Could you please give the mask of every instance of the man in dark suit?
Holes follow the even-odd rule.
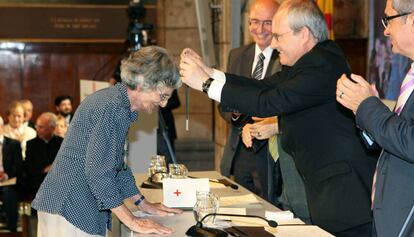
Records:
[[[55,114],[49,112],[45,112],[40,115],[36,121],[36,125],[37,137],[27,142],[25,165],[25,170],[27,177],[27,189],[26,189],[28,197],[32,199],[35,195],[51,167],[53,162],[54,161],[63,140],[61,137],[54,135],[57,119]]]
[[[413,215],[414,206],[414,126],[414,97],[413,93],[414,87],[414,63],[404,79],[401,88],[396,107],[393,112],[379,100],[377,91],[372,87],[361,76],[351,75],[352,81],[344,75],[338,80],[337,89],[337,100],[356,114],[356,122],[359,128],[364,131],[363,135],[371,146],[379,145],[383,150],[379,158],[372,190],[373,200],[374,229],[378,237],[399,236],[414,236]],[[384,35],[391,38],[392,49],[394,53],[399,53],[414,60],[414,2],[406,0],[387,0],[383,22],[385,28]],[[402,227],[407,223],[406,228]]]
[[[260,121],[255,123],[256,127],[261,129],[262,133],[260,140],[250,136],[250,128],[254,121],[248,115],[221,111],[222,117],[231,124],[231,128],[228,140],[226,144],[221,162],[221,173],[226,176],[234,175],[235,181],[251,191],[270,201],[275,201],[273,197],[273,193],[269,193],[268,187],[269,183],[276,183],[274,193],[278,197],[280,196],[282,187],[279,165],[279,162],[275,163],[269,155],[268,148],[268,138],[276,133],[277,127],[277,123],[273,117],[261,119]],[[228,63],[227,72],[248,77],[259,77],[254,79],[260,80],[280,70],[281,66],[278,60],[278,53],[269,47],[271,42],[272,36],[271,32],[272,18],[277,9],[279,4],[273,0],[256,0],[250,5],[249,14],[249,30],[254,42],[248,45],[237,48],[230,51]],[[270,171],[276,172],[275,176],[276,180],[272,180],[268,183],[269,176],[273,176]],[[254,74],[256,67],[261,67],[260,75]],[[264,56],[263,64],[258,63],[260,54]],[[242,140],[242,133],[246,141],[245,145]],[[266,172],[269,168],[272,170]]]
[[[209,97],[221,102],[222,106],[234,112],[241,112],[263,117],[275,115],[279,115],[279,134],[283,149],[292,156],[304,182],[312,222],[339,237],[352,236],[371,236],[371,219],[370,196],[371,183],[377,157],[369,155],[355,126],[353,113],[338,104],[335,99],[336,80],[341,74],[350,72],[345,56],[335,43],[328,40],[328,31],[323,15],[313,0],[284,0],[273,18],[272,30],[273,34],[272,47],[278,50],[282,66],[282,71],[273,75],[267,80],[259,81],[228,74],[206,67],[195,53],[188,49],[183,51],[180,64],[182,79],[189,86],[208,93]]]
[[[57,115],[61,115],[65,118],[68,123],[70,123],[74,115],[72,105],[73,100],[71,96],[67,95],[60,95],[55,98],[55,105],[57,113]]]
[[[20,143],[18,140],[11,139],[3,136],[3,129],[4,121],[0,116],[0,157],[1,161],[0,168],[0,181],[6,181],[13,178],[20,178],[22,171],[22,165],[23,161]],[[18,213],[18,201],[19,197],[18,186],[17,184],[15,185],[5,186],[1,187],[2,193],[2,200],[7,218],[7,227],[11,232],[16,232],[17,227]]]

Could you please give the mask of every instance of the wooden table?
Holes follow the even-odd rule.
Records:
[[[175,232],[172,234],[166,236],[177,237],[183,237],[188,228],[196,223],[192,211],[184,211],[183,215],[179,215],[166,217],[151,216],[150,218],[166,226],[174,228]],[[317,237],[328,237],[333,236],[316,226],[279,226],[271,232],[279,237],[304,237],[308,236]],[[243,205],[242,207],[246,208],[246,214],[253,215],[257,215],[265,217],[265,211],[280,211],[279,209],[260,197],[256,196],[260,203]],[[229,187],[223,188],[211,188],[211,191],[218,195],[219,197],[234,196],[250,194],[248,190],[239,185],[239,190],[234,190]],[[151,202],[162,202],[162,190],[158,189],[146,189],[140,188],[141,193]],[[134,233],[127,227],[122,224],[119,224],[120,228],[119,232],[121,237],[152,237],[156,235],[142,234]],[[191,176],[195,177],[212,178],[216,179],[225,178],[215,171],[204,171],[202,172],[190,172]],[[135,178],[138,186],[147,178],[147,174],[135,174]],[[133,204],[126,202],[127,206],[133,211],[138,209]],[[115,229],[116,230],[116,221],[114,221]]]

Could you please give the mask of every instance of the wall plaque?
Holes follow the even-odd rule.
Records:
[[[128,5],[105,5],[41,4],[0,4],[0,41],[46,42],[100,42],[113,43],[124,42],[127,37],[128,16],[127,11]]]

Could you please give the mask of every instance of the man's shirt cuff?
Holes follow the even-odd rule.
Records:
[[[214,80],[211,84],[209,89],[208,91],[208,97],[218,102],[221,102],[221,93],[225,83],[226,79],[224,72],[218,71],[220,70],[213,69],[213,72],[212,77]]]

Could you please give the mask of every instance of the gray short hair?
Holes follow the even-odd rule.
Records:
[[[121,76],[122,82],[132,89],[134,89],[138,86],[144,90],[152,90],[156,88],[165,87],[176,89],[182,84],[179,75],[178,70],[167,50],[163,48],[155,46],[147,46],[149,47],[144,47],[135,52],[130,53],[129,57],[125,58],[121,63]]]
[[[406,13],[410,13],[414,11],[414,2],[411,0],[393,0],[392,2],[392,6],[399,14]]]
[[[317,4],[314,0],[286,0],[280,5],[279,11],[282,9],[287,9],[288,21],[290,29],[295,33],[299,31],[304,27],[307,27],[311,33],[317,41],[317,42],[321,42],[328,39],[328,30],[323,13],[322,13]]]

